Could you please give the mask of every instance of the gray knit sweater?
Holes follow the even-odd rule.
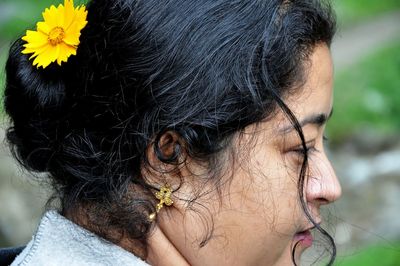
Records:
[[[42,218],[36,232],[31,240],[23,251],[14,261],[11,266],[21,265],[38,266],[40,265],[59,266],[113,265],[127,265],[144,266],[148,264],[129,252],[99,237],[67,219],[54,210],[46,212]]]

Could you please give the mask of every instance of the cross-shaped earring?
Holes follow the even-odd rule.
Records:
[[[153,221],[155,218],[157,213],[163,208],[164,204],[167,206],[171,206],[173,203],[172,199],[170,198],[172,193],[172,190],[169,184],[165,184],[167,185],[162,186],[159,191],[155,193],[155,197],[160,200],[158,204],[156,206],[156,212],[151,213],[149,216],[150,221]]]

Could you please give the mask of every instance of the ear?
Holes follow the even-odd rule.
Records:
[[[174,131],[167,131],[160,136],[160,137],[156,139],[153,146],[155,154],[156,154],[159,160],[165,163],[170,163],[179,164],[179,159],[182,159],[182,154],[183,150],[182,143],[183,142],[178,134]]]
[[[163,185],[168,184],[172,187],[175,196],[181,199],[187,199],[185,202],[191,198],[191,195],[195,195],[204,185],[208,179],[202,177],[207,174],[208,169],[194,160],[187,154],[186,143],[179,133],[172,130],[163,133],[157,138],[149,144],[146,150],[146,161],[141,168],[142,177],[146,183],[154,189],[157,190]],[[179,205],[178,204],[177,200],[174,205],[175,206]]]
[[[181,177],[179,169],[179,165],[184,162],[186,155],[182,139],[177,132],[171,130],[164,132],[151,141],[146,150],[146,161],[142,168],[142,175],[148,184],[157,186],[167,183],[171,185],[177,184],[181,181]]]

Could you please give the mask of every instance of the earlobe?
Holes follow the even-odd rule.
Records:
[[[156,206],[156,208],[155,212],[154,212],[149,215],[149,219],[150,221],[154,221],[158,212],[165,206],[163,205],[170,206],[173,204],[173,200],[171,198],[172,193],[172,189],[169,184],[164,184],[166,185],[162,186],[158,192],[155,192],[155,196],[159,201],[159,202]]]

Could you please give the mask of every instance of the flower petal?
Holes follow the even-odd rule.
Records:
[[[42,52],[43,50],[47,48],[47,45],[45,44],[43,45],[38,47],[32,48],[27,47],[20,53],[24,54],[28,54],[33,53],[33,56],[32,54],[31,58]]]
[[[43,67],[44,68],[48,66],[48,65],[56,60],[59,54],[59,45],[54,46],[50,45],[49,45],[45,51],[37,56],[34,62],[37,61],[39,62],[38,66],[42,65]]]
[[[65,34],[64,42],[65,42],[70,45],[77,45],[80,43],[79,38],[81,34],[79,29],[78,26],[79,26],[75,21],[69,28],[67,32]]]
[[[66,32],[66,36],[64,40],[67,44],[74,45],[78,45],[79,43],[79,38],[81,34],[81,30],[87,25],[86,16],[87,18],[87,11],[84,10],[84,8],[80,8],[76,13],[75,19],[67,29]]]
[[[57,23],[57,10],[55,6],[53,4],[50,8],[46,8],[44,12],[42,14],[46,24],[51,28],[53,28],[59,26]]]
[[[39,31],[47,35],[48,35],[52,28],[45,22],[38,22],[37,25],[37,31]]]
[[[67,62],[68,57],[72,55],[76,55],[76,48],[75,48],[64,43],[61,43],[60,46],[60,52],[57,61],[58,64],[61,65],[61,62]]]
[[[68,29],[74,20],[76,15],[75,12],[74,6],[73,5],[73,1],[65,0],[64,3],[64,13],[65,19],[64,23],[65,29]]]
[[[58,57],[60,53],[60,45],[55,45],[49,54],[49,58],[50,57],[52,62],[54,62]]]
[[[74,29],[72,30],[76,30],[80,31],[86,26],[87,22],[87,11],[84,6],[81,7],[76,9],[73,16],[74,18],[73,22],[70,23],[68,27],[65,28],[66,31],[70,31],[72,26]]]
[[[57,25],[60,27],[64,28],[64,17],[65,13],[64,10],[64,6],[62,4],[58,4],[60,5],[58,6],[56,11],[57,15],[56,14],[57,21]]]
[[[48,36],[45,34],[41,32],[28,30],[26,31],[26,35],[22,37],[22,40],[26,41],[28,43],[24,45],[24,47],[29,48],[41,47],[47,43],[48,43]]]
[[[76,15],[75,21],[80,21],[88,23],[87,22],[87,16],[88,12],[85,7],[86,6],[81,6],[77,8],[76,7],[75,13],[75,17]]]
[[[47,45],[45,45],[39,48],[36,48],[33,52],[33,53],[30,57],[29,59],[31,59],[37,56],[42,53],[47,49]]]
[[[46,53],[50,46],[46,46],[46,49],[41,53],[37,55],[33,62],[34,67],[36,65],[38,69],[41,65],[44,68],[48,66],[51,62],[48,57]]]

